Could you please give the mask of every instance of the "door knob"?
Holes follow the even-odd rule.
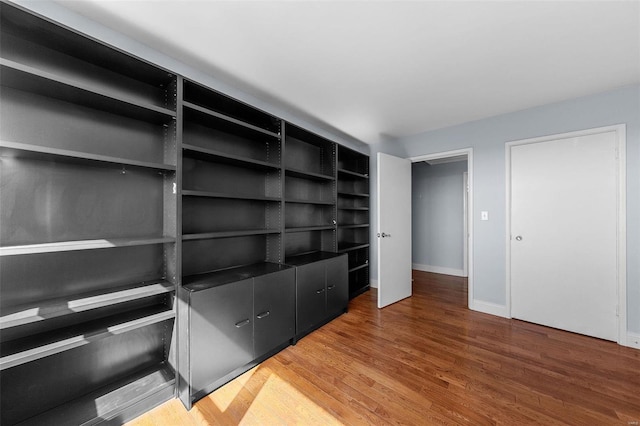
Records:
[[[518,241],[522,241],[522,236],[519,235],[515,237],[515,240]]]

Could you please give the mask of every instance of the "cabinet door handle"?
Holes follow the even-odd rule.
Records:
[[[259,319],[265,318],[266,317],[270,315],[270,311],[265,311],[263,312],[258,314],[257,317]]]
[[[327,289],[327,290],[331,290],[335,288],[336,287],[335,283],[334,285],[330,285]]]
[[[315,291],[317,292],[315,293],[319,294],[323,293],[325,290],[325,288],[322,288]]]
[[[236,323],[235,326],[236,328],[240,328],[250,323],[250,319],[246,319]]]

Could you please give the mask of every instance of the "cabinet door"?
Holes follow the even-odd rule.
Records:
[[[342,313],[346,310],[348,303],[349,288],[348,283],[348,258],[346,254],[338,257],[324,261],[326,269],[327,306],[327,317],[333,317]]]
[[[254,278],[254,343],[255,357],[257,358],[293,338],[295,330],[295,269],[289,269]]]
[[[314,262],[296,268],[297,298],[296,320],[298,333],[303,332],[320,322],[325,318],[326,308],[325,269],[324,262]]]
[[[192,293],[190,310],[191,322],[191,380],[193,393],[199,392],[217,380],[239,367],[253,360],[253,279],[248,279]]]

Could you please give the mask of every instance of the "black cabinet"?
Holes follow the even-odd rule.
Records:
[[[326,288],[325,265],[321,262],[316,262],[296,267],[296,271],[297,299],[296,320],[297,330],[301,331],[310,329],[315,325],[321,323],[325,316],[326,312]]]
[[[192,394],[206,389],[210,383],[252,360],[253,356],[253,333],[252,320],[253,316],[252,279],[248,279],[239,282],[223,285],[192,294],[190,306],[191,326],[191,380]]]
[[[348,302],[348,260],[347,255],[325,252],[315,252],[310,254],[292,257],[288,259],[289,264],[296,266],[296,339],[300,338],[339,315],[347,310]]]
[[[180,375],[184,382],[180,384],[180,396],[187,409],[195,401],[289,344],[294,336],[295,326],[295,268],[267,262],[255,265],[207,274],[193,279],[182,288],[181,300],[186,306],[184,318],[180,318],[180,332],[188,337],[179,365]],[[243,276],[248,278],[236,280]]]
[[[293,269],[289,269],[283,272],[254,277],[254,346],[255,358],[258,358],[291,339],[295,330],[295,291],[294,284],[295,274]]]

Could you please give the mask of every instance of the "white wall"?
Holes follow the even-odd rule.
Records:
[[[467,171],[467,164],[465,160],[456,162],[431,165],[425,162],[412,163],[412,261],[415,269],[460,276],[464,275],[464,196],[463,173]]]
[[[474,255],[474,298],[477,302],[506,307],[505,150],[505,142],[616,124],[625,123],[627,127],[627,317],[629,332],[640,334],[640,84],[603,93],[552,104],[425,133],[403,139],[392,149],[406,158],[469,147],[473,147],[474,175],[474,211],[472,215],[474,231],[474,245],[471,249]],[[490,221],[480,221],[479,212],[484,210],[489,211]],[[372,265],[372,278],[377,278],[376,265]],[[375,251],[370,255],[375,262],[376,256]],[[374,229],[377,222],[372,222]]]

